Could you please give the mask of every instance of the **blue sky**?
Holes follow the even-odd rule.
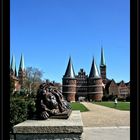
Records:
[[[62,82],[62,78],[65,72],[68,61],[70,55],[74,66],[75,73],[77,74],[80,68],[84,68],[87,74],[89,74],[91,66],[93,56],[95,57],[96,63],[99,69],[100,62],[101,46],[102,45],[104,49],[105,56],[107,68],[107,77],[111,79],[113,78],[117,83],[123,80],[127,83],[130,79],[130,4],[129,0],[10,0],[10,55],[14,55],[16,59],[17,70],[18,69],[20,60],[21,53],[25,54],[24,55],[25,61],[25,68],[30,66],[38,68],[44,72],[43,79],[50,79],[51,81]]]

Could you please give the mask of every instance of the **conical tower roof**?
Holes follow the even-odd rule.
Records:
[[[12,57],[10,69],[13,70],[14,73],[15,69],[15,58],[12,54]]]
[[[106,65],[105,62],[104,51],[102,47],[101,49],[101,59],[100,66],[105,66]]]
[[[75,74],[73,66],[71,59],[71,58],[70,56],[69,60],[66,71],[64,77],[69,78],[75,78]]]
[[[100,78],[100,77],[97,67],[94,57],[93,58],[92,64],[90,72],[89,77]]]
[[[21,53],[20,65],[19,66],[19,71],[20,69],[24,70],[25,68],[24,61],[24,57]]]
[[[16,64],[15,62],[15,76],[17,76]]]

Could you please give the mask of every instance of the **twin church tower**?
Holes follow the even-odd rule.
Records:
[[[17,74],[16,65],[15,58],[13,55],[12,57],[10,69],[10,76],[11,78],[14,82],[14,89],[15,87],[14,91],[19,90],[22,88],[24,88],[24,84],[26,76],[26,74],[24,62],[24,58],[22,54],[21,53],[21,57],[19,67],[18,72]]]
[[[85,69],[80,69],[80,72],[79,70],[78,75],[75,75],[74,69],[71,58],[70,56],[69,60],[68,65],[65,73],[62,79],[62,92],[67,101],[76,101],[80,98],[78,97],[83,97],[90,101],[91,100],[101,101],[103,96],[104,88],[107,79],[106,78],[106,66],[105,61],[103,47],[101,50],[101,56],[100,71],[100,75],[94,58],[93,59],[90,72],[88,76],[84,70]]]

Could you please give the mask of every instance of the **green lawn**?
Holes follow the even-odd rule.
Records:
[[[117,106],[115,108],[114,102],[94,102],[95,104],[102,105],[107,107],[114,108],[120,110],[124,110],[129,111],[130,109],[130,102],[118,102]]]
[[[90,111],[82,104],[77,102],[72,102],[71,104],[72,110],[80,110],[80,112]]]

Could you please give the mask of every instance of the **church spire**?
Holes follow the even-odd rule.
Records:
[[[17,73],[16,66],[16,62],[15,64],[15,75],[17,78]]]
[[[21,56],[19,68],[20,71],[20,69],[23,70],[25,69],[24,61],[24,57],[22,53]]]
[[[18,73],[19,83],[21,84],[21,88],[25,87],[24,86],[24,85],[26,74],[24,62],[24,58],[22,54],[21,55],[21,56],[19,68]]]
[[[101,61],[100,66],[105,66],[106,64],[105,65],[105,60],[103,48],[102,46],[101,51]]]
[[[69,60],[66,71],[64,77],[69,78],[75,78],[75,75],[73,65],[71,60],[71,56],[69,59]]]
[[[89,77],[100,78],[99,74],[96,63],[94,57],[93,58],[92,64],[90,72]]]
[[[12,57],[10,69],[14,72],[15,70],[15,58],[12,54]]]

